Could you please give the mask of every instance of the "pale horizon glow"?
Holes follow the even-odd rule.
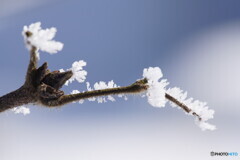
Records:
[[[237,21],[213,27],[205,30],[191,37],[185,41],[178,47],[172,52],[177,52],[183,55],[179,61],[178,65],[181,70],[175,75],[180,78],[184,79],[185,83],[190,84],[187,86],[196,91],[198,95],[203,95],[209,98],[204,101],[208,101],[214,109],[220,109],[219,111],[229,112],[234,113],[236,110],[239,114],[240,110],[239,107],[236,107],[239,101],[240,89],[240,76],[239,72],[240,64],[240,22]],[[210,100],[218,98],[218,100],[214,102]],[[227,110],[221,107],[227,107]],[[200,78],[204,76],[204,79]]]

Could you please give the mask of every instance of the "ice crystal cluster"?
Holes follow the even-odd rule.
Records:
[[[67,70],[71,70],[73,72],[73,76],[67,81],[66,81],[65,85],[67,85],[71,83],[75,80],[76,80],[80,83],[84,82],[86,78],[87,74],[87,71],[82,69],[84,68],[82,67],[86,66],[86,62],[82,60],[78,61],[76,61],[73,63],[71,68]],[[64,69],[61,69],[58,71],[63,72],[64,72]]]
[[[165,79],[159,81],[162,77],[163,75],[160,68],[156,67],[155,68],[151,67],[147,68],[146,67],[143,71],[143,77],[146,78],[147,78],[149,87],[146,94],[148,98],[148,101],[152,106],[157,107],[164,107],[166,103],[165,95],[166,91],[165,88],[168,84],[167,80]]]
[[[40,22],[34,23],[28,26],[24,26],[23,29],[22,34],[24,38],[25,43],[27,48],[31,51],[32,47],[36,47],[38,51],[39,50],[52,54],[57,53],[57,52],[62,50],[63,46],[63,43],[53,40],[54,36],[55,37],[57,30],[57,29],[53,27],[48,29],[42,29],[41,27],[41,23]]]
[[[183,92],[180,88],[175,87],[166,89],[166,88],[169,83],[166,79],[161,79],[163,76],[161,69],[158,67],[151,67],[143,69],[143,78],[147,79],[148,88],[145,94],[148,100],[149,104],[155,107],[164,107],[168,101],[166,98],[166,94],[170,95],[183,104],[185,104],[190,110],[190,112],[186,114],[192,115],[196,114],[200,116],[196,118],[196,122],[199,127],[203,130],[214,130],[216,127],[208,123],[207,124],[207,120],[212,119],[214,114],[214,111],[208,108],[207,104],[205,102],[201,102],[192,98],[187,98],[187,92]],[[38,50],[50,53],[51,54],[56,53],[63,49],[63,43],[53,40],[57,31],[56,28],[44,29],[41,28],[41,22],[31,24],[30,26],[24,26],[22,34],[24,38],[26,46],[30,51],[34,46]],[[73,63],[71,68],[66,70],[72,70],[73,75],[64,85],[68,85],[75,80],[82,84],[86,80],[87,72],[82,68],[86,65],[86,61],[80,60]],[[102,81],[95,83],[91,88],[89,82],[86,82],[86,90],[88,91],[119,87],[112,80],[107,83]],[[115,97],[108,95],[110,96],[88,98],[89,101],[96,101],[99,103],[103,103],[109,101],[115,101]],[[30,113],[29,109],[23,106],[11,109],[14,113],[22,113],[25,115]],[[77,90],[73,90],[70,94],[76,94],[81,92]],[[117,97],[123,97],[126,101],[127,97],[121,94]],[[169,102],[172,107],[177,107],[173,102]],[[80,99],[79,103],[83,103],[85,101]],[[60,72],[64,72],[64,70],[60,68]]]
[[[196,113],[201,117],[201,121],[198,121],[196,118],[196,123],[199,125],[202,130],[206,130],[207,129],[212,130],[216,129],[216,127],[207,123],[206,121],[213,118],[214,112],[214,110],[208,108],[207,104],[206,102],[202,102],[198,100],[193,100],[193,98],[187,98],[187,92],[183,92],[180,88],[176,87],[172,88],[169,88],[167,91],[167,93],[174,97],[179,101],[183,103],[191,109],[191,113],[189,114]],[[176,107],[176,105],[174,103],[170,102],[170,105],[174,107]]]
[[[12,109],[11,109],[15,114],[19,114],[22,113],[24,115],[30,114],[30,109],[24,106],[19,106],[17,107],[16,107]]]
[[[111,81],[110,81],[107,83],[102,81],[95,83],[93,87],[94,88],[93,90],[90,86],[90,83],[89,82],[85,83],[87,84],[87,90],[89,91],[94,90],[98,90],[110,88],[114,88],[118,87],[114,82],[112,79]],[[106,97],[102,97],[90,98],[89,101],[93,101],[97,100],[99,104],[100,103],[108,102],[106,101],[109,100],[113,102],[115,101],[115,98],[113,96],[109,95],[109,97],[108,95],[106,100]]]
[[[110,88],[113,88],[120,87],[116,85],[113,80],[112,80],[107,83],[102,81],[98,82],[96,82],[93,86],[93,87],[94,88],[90,87],[90,83],[88,82],[86,82],[86,85],[87,91],[98,90]],[[104,96],[88,98],[88,101],[97,101],[99,103],[106,103],[107,101],[111,101],[113,102],[117,100],[111,95],[109,95],[105,97]],[[126,95],[120,94],[116,97],[123,98],[126,100],[127,100],[127,99]],[[70,93],[72,94],[76,94],[81,92],[78,90],[74,90]],[[81,105],[84,101],[85,100],[80,100],[79,102]]]
[[[208,123],[206,121],[213,118],[214,112],[214,110],[209,109],[206,102],[202,102],[198,100],[193,100],[193,98],[188,98],[187,100],[187,92],[183,92],[179,87],[170,88],[166,90],[166,86],[169,84],[166,79],[160,80],[161,79],[163,75],[160,68],[158,67],[150,67],[143,70],[143,77],[148,79],[148,82],[149,88],[147,91],[147,95],[148,101],[152,106],[157,107],[164,107],[167,101],[166,97],[165,99],[165,94],[167,93],[176,99],[180,102],[186,105],[191,110],[189,114],[189,115],[193,115],[193,112],[197,114],[201,117],[201,121],[197,118],[196,117],[196,122],[201,129],[204,130],[215,130],[216,128],[215,126]],[[176,103],[175,105],[174,103],[169,101],[172,107],[176,107]]]

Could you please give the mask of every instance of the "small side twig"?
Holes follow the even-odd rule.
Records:
[[[188,107],[188,106],[183,103],[182,103],[175,98],[170,95],[167,93],[165,94],[165,98],[174,103],[178,106],[182,108],[185,112],[189,113],[193,111]],[[195,113],[194,111],[192,114],[198,118],[200,122],[202,119],[197,113]]]

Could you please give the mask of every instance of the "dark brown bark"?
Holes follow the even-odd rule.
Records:
[[[1,97],[0,98],[0,112],[2,112],[8,109],[9,109],[26,104],[30,103],[34,103],[35,101],[31,94],[31,90],[30,92],[29,88],[22,87],[18,89],[5,95]]]

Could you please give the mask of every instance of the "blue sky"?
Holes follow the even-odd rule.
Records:
[[[2,0],[0,4],[0,37],[1,57],[0,61],[1,83],[1,95],[16,89],[22,85],[29,58],[21,35],[22,27],[41,20],[43,28],[55,26],[58,30],[56,39],[64,43],[64,49],[59,53],[53,56],[42,52],[40,64],[47,61],[51,70],[68,69],[74,61],[83,59],[87,62],[86,69],[88,73],[87,80],[92,84],[101,80],[105,81],[114,80],[117,84],[122,86],[127,85],[142,77],[142,69],[151,66],[159,66],[162,70],[165,78],[169,79],[171,87],[177,86],[188,92],[190,96],[203,101],[207,101],[210,107],[216,111],[215,118],[210,122],[216,124],[218,129],[213,132],[203,132],[195,125],[192,117],[186,115],[181,111],[168,105],[164,108],[153,108],[143,99],[138,96],[129,96],[129,100],[125,101],[120,99],[113,103],[98,104],[94,102],[87,102],[83,104],[70,104],[59,109],[50,109],[39,106],[31,106],[31,114],[27,116],[17,115],[7,112],[0,115],[1,139],[0,148],[1,152],[0,159],[6,160],[55,159],[59,160],[66,159],[109,160],[113,159],[140,160],[178,159],[182,160],[199,159],[216,159],[220,157],[209,157],[211,151],[222,152],[240,152],[240,146],[237,140],[240,130],[238,124],[240,120],[239,98],[240,92],[239,77],[240,46],[240,13],[239,8],[240,2],[236,0],[225,1],[221,0],[199,0],[195,1],[187,0],[73,0],[67,1],[61,0]],[[74,89],[85,89],[83,84],[74,83],[62,89],[67,93]]]

